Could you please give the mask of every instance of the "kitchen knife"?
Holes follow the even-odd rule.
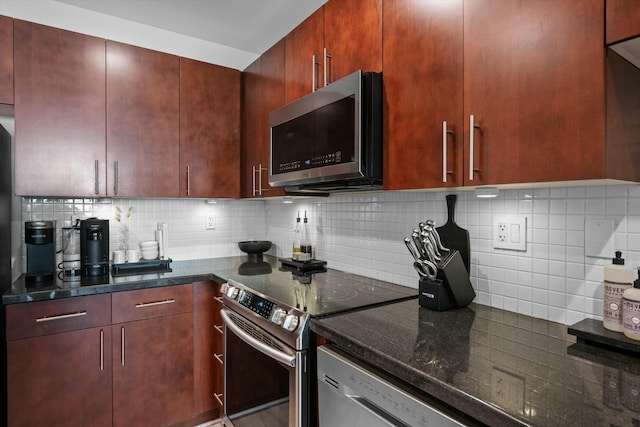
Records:
[[[421,236],[429,242],[430,242],[433,252],[437,257],[439,262],[441,255],[437,247],[437,244],[433,235],[430,230],[430,227],[427,226],[426,230],[421,232]]]
[[[444,251],[449,252],[451,250],[443,246],[440,236],[435,226],[435,222],[432,220],[427,220],[427,225],[430,225],[438,247],[440,251]]]
[[[417,249],[420,256],[420,259],[426,259],[427,256],[426,251],[423,245],[421,237],[418,230],[416,229],[415,228],[411,236],[413,242]]]
[[[421,257],[416,248],[413,246],[412,241],[410,238],[406,238],[405,237],[404,242],[415,261],[421,261]]]
[[[427,239],[424,240],[425,249],[427,253],[427,259],[432,262],[432,263],[437,264],[441,261],[441,257],[435,254],[433,246],[431,242]]]

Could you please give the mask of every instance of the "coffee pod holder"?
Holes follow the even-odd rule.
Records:
[[[438,264],[438,271],[435,279],[431,279],[424,277],[419,280],[419,305],[426,308],[438,311],[443,311],[456,308],[466,307],[472,302],[476,295],[469,279],[469,275],[465,267],[459,251],[454,250]]]

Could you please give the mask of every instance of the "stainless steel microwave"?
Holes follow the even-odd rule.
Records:
[[[382,188],[382,73],[357,71],[331,84],[282,107],[270,113],[270,149],[269,182],[271,186],[284,187],[289,192],[328,192],[369,190]]]

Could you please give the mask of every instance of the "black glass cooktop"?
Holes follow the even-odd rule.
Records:
[[[217,273],[220,277],[239,283],[252,292],[277,303],[281,303],[298,308],[314,316],[322,316],[414,298],[419,294],[417,290],[387,282],[325,268],[317,272],[309,271],[299,271],[294,268],[283,266],[279,258],[264,256],[262,260],[254,261],[246,260],[235,267],[226,269]]]

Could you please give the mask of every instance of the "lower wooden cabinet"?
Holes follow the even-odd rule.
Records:
[[[223,384],[223,360],[222,321],[219,313],[222,306],[222,300],[220,290],[220,284],[212,281],[194,283],[194,368],[197,373],[195,380],[195,414],[210,414],[209,418],[218,418],[222,412]]]
[[[222,324],[219,314],[222,303],[219,283],[207,281],[189,284],[12,305],[7,306],[7,330],[8,420],[10,426],[81,426],[194,425],[220,416],[222,407]]]
[[[112,406],[111,319],[111,294],[11,305],[6,308],[7,349],[8,425],[14,427],[27,426],[31,427],[72,426],[112,426]]]

